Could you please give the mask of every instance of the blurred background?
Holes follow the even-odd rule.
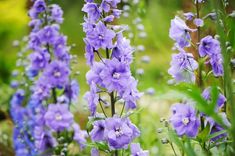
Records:
[[[161,144],[162,134],[157,134],[157,129],[162,126],[160,122],[161,117],[167,118],[169,113],[169,106],[179,98],[177,94],[171,91],[169,84],[171,78],[167,72],[171,58],[173,42],[168,36],[170,24],[170,20],[174,18],[175,14],[182,14],[182,10],[186,12],[189,11],[194,11],[193,0],[136,0],[124,2],[119,7],[124,9],[124,15],[116,23],[129,25],[130,30],[125,34],[131,38],[131,43],[137,50],[133,67],[133,72],[139,80],[139,89],[147,94],[139,101],[143,108],[138,116],[132,119],[139,124],[140,128],[146,127],[140,139],[144,144],[144,148],[149,149],[153,153],[164,155],[164,148],[170,148]],[[8,146],[10,152],[11,136],[11,131],[12,123],[8,116],[9,106],[9,100],[14,92],[10,85],[12,79],[11,75],[16,66],[17,54],[21,49],[21,45],[24,41],[24,36],[27,36],[30,30],[28,26],[29,18],[27,12],[31,5],[31,0],[0,0],[0,151],[3,146]],[[76,105],[74,111],[77,115],[78,120],[85,128],[84,124],[88,113],[84,107],[86,104],[82,97],[88,89],[85,78],[85,75],[88,70],[84,56],[84,45],[83,40],[84,34],[82,30],[83,14],[81,10],[84,3],[83,0],[51,0],[48,2],[60,4],[64,11],[64,22],[61,27],[61,31],[68,36],[68,41],[70,45],[76,45],[70,52],[78,56],[78,63],[73,69],[81,73],[77,76],[81,89],[79,102]],[[208,13],[208,9],[213,10],[206,4],[202,9]],[[232,9],[235,5],[235,1],[231,0],[230,4]],[[208,21],[209,25],[213,25],[213,21]],[[213,33],[213,26],[211,30],[206,30]],[[141,19],[138,24],[134,23]],[[141,120],[148,122],[140,122]],[[142,138],[148,138],[147,140]]]

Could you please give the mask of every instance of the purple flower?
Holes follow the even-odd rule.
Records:
[[[104,134],[105,128],[105,121],[103,120],[97,120],[99,121],[95,121],[93,124],[93,128],[91,132],[90,133],[90,134],[92,141],[103,141],[105,138],[105,132]]]
[[[184,21],[177,16],[172,20],[171,21],[170,34],[169,34],[172,39],[177,42],[177,43],[181,48],[190,46],[190,41],[191,39],[189,31],[190,32],[194,31],[194,30],[189,28]]]
[[[115,46],[112,51],[112,58],[116,58],[117,59],[121,62],[129,64],[131,63],[133,58],[132,54],[134,51],[134,50],[130,45],[130,40],[127,39],[123,37],[122,33],[118,33],[120,34],[117,34],[117,42]]]
[[[105,65],[101,62],[94,62],[94,64],[91,68],[91,70],[87,72],[86,77],[88,84],[92,85],[90,84],[93,82],[101,86],[103,86],[101,76],[100,78],[100,74],[105,67]]]
[[[33,87],[32,90],[33,91],[32,98],[35,99],[39,100],[43,100],[49,97],[50,95],[51,85],[44,82],[46,82],[46,79],[42,77],[42,78],[39,79]]]
[[[89,20],[91,20],[91,22],[95,22],[100,18],[101,14],[100,10],[99,9],[97,4],[95,3],[87,3],[83,6],[82,11],[87,13],[88,15]]]
[[[188,13],[184,13],[184,15],[185,19],[191,21],[194,17],[195,16],[194,13],[190,12],[186,12]]]
[[[184,104],[180,104],[174,104],[171,108],[173,114],[170,119],[170,121],[173,127],[176,131],[176,132],[179,136],[186,135],[189,137],[195,137],[198,133],[198,129],[200,125],[200,121],[196,115],[196,111],[192,106]]]
[[[112,45],[112,40],[115,36],[115,32],[111,30],[107,29],[107,27],[100,21],[99,21],[95,28],[90,32],[87,32],[87,40],[90,44],[91,46],[95,48],[95,50],[99,50],[97,49],[102,48],[104,49],[106,48],[110,48],[114,45]]]
[[[217,108],[216,106],[215,110],[217,113],[218,109],[222,108],[224,104],[226,101],[226,99],[224,95],[220,93],[217,100]],[[209,101],[211,100],[211,88],[209,87],[205,89],[202,94],[203,98]]]
[[[63,10],[60,8],[61,7],[55,4],[54,4],[52,5],[51,6],[51,10],[50,8],[51,14],[51,19],[56,22],[60,24],[61,23],[63,22]]]
[[[78,97],[79,92],[80,90],[78,82],[76,80],[72,80],[70,84],[66,85],[65,90],[66,91],[64,91],[66,96],[71,100],[76,101]]]
[[[42,128],[44,127],[41,127],[37,126],[36,128],[35,126],[34,132],[34,136],[33,134],[35,141],[35,147],[40,151],[45,151],[46,149],[55,147],[57,144],[56,140],[53,137],[50,131],[47,131]]]
[[[121,0],[102,0],[101,7],[105,12],[109,12],[112,6],[112,8],[117,8],[117,4],[121,2]]]
[[[47,65],[50,59],[50,55],[47,50],[43,50],[43,51],[31,53],[29,57],[31,62],[31,67],[36,70],[39,70],[44,69]]]
[[[69,52],[69,49],[66,44],[67,40],[67,37],[60,35],[62,36],[57,36],[59,37],[55,38],[53,45],[54,53],[57,59],[66,63],[68,63],[70,59],[70,56],[68,52]]]
[[[206,117],[205,125],[206,123],[206,125],[209,124],[210,126],[210,134],[215,134],[213,133],[219,132],[225,130],[222,126],[217,123],[210,117]],[[218,114],[222,117],[223,122],[226,126],[230,127],[231,125],[228,120],[225,113],[220,113],[222,114]],[[211,139],[211,141],[217,141],[219,139],[224,138],[225,141],[226,138],[224,137],[227,137],[227,133],[222,133],[224,134],[221,134]]]
[[[133,139],[134,132],[132,128],[128,125],[129,119],[123,118],[119,118],[115,116],[116,117],[108,118],[106,119],[105,123],[106,127],[105,132],[107,139],[108,144],[111,150],[120,149],[124,148],[125,149],[127,148],[129,144],[134,138]]]
[[[194,24],[198,27],[202,27],[204,25],[204,21],[203,20],[199,18],[195,18],[193,22],[194,22]]]
[[[41,43],[41,41],[38,33],[34,32],[32,32],[29,37],[30,38],[29,41],[29,45],[28,45],[30,49],[35,50],[36,50],[40,49]]]
[[[46,9],[46,5],[44,0],[36,0],[34,3],[33,7],[30,9],[29,14],[31,18],[37,18],[39,14],[45,11]]]
[[[90,91],[86,93],[84,97],[87,101],[88,102],[88,106],[92,116],[94,116],[96,113],[97,104],[98,104],[99,97],[97,93],[98,89],[95,83],[93,81],[90,86]]]
[[[212,69],[213,73],[216,77],[221,76],[223,76],[224,72],[223,65],[223,59],[221,54],[214,54],[216,55],[212,55],[209,62],[210,62]]]
[[[91,156],[101,156],[99,154],[99,150],[95,148],[92,148],[91,151]]]
[[[172,55],[172,60],[170,64],[171,66],[168,71],[168,72],[176,81],[177,82],[195,82],[195,76],[194,71],[198,68],[198,64],[194,59],[192,54],[191,53],[187,53],[182,49],[180,49],[180,53]]]
[[[59,34],[58,29],[59,31],[59,26],[55,24],[54,25],[50,25],[46,26],[41,30],[39,32],[40,40],[45,44],[49,44],[47,43],[52,44],[53,44],[56,38]]]
[[[73,139],[79,144],[82,149],[86,146],[86,141],[87,143],[86,139],[88,135],[86,131],[80,129],[80,126],[78,124],[74,123],[73,126],[74,131],[74,135]]]
[[[149,151],[146,151],[142,150],[139,143],[132,143],[131,146],[131,156],[149,156]]]
[[[94,51],[93,47],[89,44],[90,43],[86,41],[86,39],[83,41],[86,43],[85,52],[86,50],[85,57],[87,61],[87,65],[92,66],[93,66],[93,64],[95,57]]]
[[[68,77],[70,72],[67,65],[64,63],[58,61],[55,61],[51,62],[45,70],[44,73],[45,78],[47,79],[48,83],[54,87],[61,87],[65,86],[68,82]]]
[[[139,93],[138,89],[137,91],[137,86],[138,82],[133,78],[132,78],[127,82],[126,82],[128,87],[126,88],[122,94],[122,98],[124,99],[125,103],[125,107],[127,110],[131,109],[135,109],[136,107],[136,102],[142,95],[142,93]]]
[[[111,60],[106,60],[105,62],[105,66],[101,73],[100,72],[100,76],[104,85],[105,85],[105,89],[106,87],[109,93],[110,92],[115,91],[115,90],[119,92],[119,93],[123,91],[123,88],[126,88],[127,83],[129,80],[131,75],[130,70],[127,65],[120,62],[116,59],[115,58]]]
[[[48,107],[48,109],[44,117],[46,122],[46,125],[52,129],[56,131],[62,131],[66,129],[70,128],[70,127],[73,122],[73,114],[69,111],[68,106],[69,105],[63,104],[50,104]]]
[[[218,40],[213,38],[212,36],[207,36],[203,38],[202,38],[200,42],[199,49],[199,53],[201,57],[203,57],[207,55],[211,57],[212,55],[216,54],[221,53],[221,51],[220,44]]]

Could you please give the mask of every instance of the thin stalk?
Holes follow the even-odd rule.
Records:
[[[203,88],[202,73],[202,67],[199,63],[198,72],[197,83],[200,88]],[[197,44],[197,48],[196,50],[198,51],[199,44],[197,43],[200,43],[201,37],[200,39],[201,34],[201,30],[199,26],[197,28],[197,42],[196,46]],[[196,14],[197,18],[200,18],[200,8],[199,3],[200,2],[196,1]],[[196,55],[196,59],[200,64],[199,58],[200,60],[199,53],[200,52],[197,52]]]

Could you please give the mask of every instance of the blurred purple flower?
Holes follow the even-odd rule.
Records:
[[[51,86],[52,84],[52,87],[64,87],[68,82],[68,77],[70,72],[68,67],[65,63],[57,61],[52,61],[54,62],[51,62],[45,70],[44,73],[44,75],[47,81]]]
[[[177,43],[181,48],[190,46],[190,42],[191,38],[190,36],[190,32],[194,31],[194,30],[189,28],[183,20],[177,16],[172,20],[171,21],[171,25],[169,34],[172,39],[177,42]]]
[[[173,114],[172,115],[170,118],[170,122],[178,135],[181,136],[185,135],[189,137],[194,137],[198,134],[198,130],[200,125],[200,121],[196,115],[196,110],[191,106],[186,104],[182,104],[178,103],[180,104],[174,104],[171,108]]]
[[[98,89],[95,83],[93,81],[90,86],[90,90],[88,93],[87,91],[84,97],[87,101],[88,103],[88,107],[90,111],[92,116],[94,116],[96,113],[97,105],[99,101],[98,102],[99,98],[99,97],[97,93],[98,91]]]
[[[199,18],[195,18],[193,22],[194,22],[194,24],[198,27],[202,27],[204,25],[204,21],[203,20]]]
[[[70,128],[70,127],[73,122],[73,114],[69,111],[68,106],[67,104],[50,104],[48,107],[48,109],[44,117],[46,122],[46,125],[52,129],[56,131],[62,131],[66,129]]]
[[[105,121],[103,120],[97,120],[99,121],[95,121],[93,124],[93,128],[91,132],[90,133],[90,134],[92,141],[101,141],[105,140],[105,132],[104,134],[105,128]]]
[[[139,143],[132,143],[130,147],[131,147],[131,156],[149,156],[149,151],[143,150],[141,148]]]
[[[194,59],[193,55],[191,53],[187,53],[182,49],[180,49],[180,53],[172,55],[172,59],[170,64],[171,66],[168,71],[168,72],[176,81],[177,82],[185,82],[194,83],[195,81],[195,76],[194,71],[198,68],[198,64]]]

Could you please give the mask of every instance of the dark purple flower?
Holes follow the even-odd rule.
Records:
[[[66,96],[71,100],[75,101],[77,100],[80,89],[78,82],[75,80],[73,80],[69,83],[71,84],[66,85],[65,90],[65,92],[64,90]]]
[[[210,57],[210,61],[209,61],[211,65],[213,73],[216,77],[221,76],[223,76],[224,72],[223,63],[223,58],[221,54],[215,54]]]
[[[45,68],[49,62],[50,58],[50,55],[47,50],[41,50],[43,51],[31,53],[29,57],[31,62],[31,67],[36,70],[40,70]]]
[[[182,104],[178,103],[180,104],[174,104],[171,108],[173,114],[172,115],[170,119],[170,121],[173,127],[176,131],[176,132],[179,136],[186,135],[189,137],[194,137],[198,134],[198,130],[200,125],[200,121],[196,115],[196,110],[191,106],[186,104]]]
[[[90,134],[92,141],[103,141],[105,138],[105,132],[104,134],[105,128],[105,121],[103,120],[97,120],[99,121],[95,121],[93,124],[93,128],[91,132],[90,133]]]
[[[46,9],[46,5],[44,0],[36,0],[34,3],[33,7],[30,9],[29,14],[32,19],[37,18],[39,14],[45,11]]]
[[[83,6],[82,11],[87,13],[88,14],[88,18],[91,22],[95,22],[99,19],[101,15],[101,11],[99,9],[97,4],[92,2],[93,3],[87,3]]]
[[[200,42],[199,49],[199,53],[201,57],[203,57],[207,55],[210,57],[215,54],[221,53],[221,51],[220,44],[218,40],[213,38],[212,36],[207,36],[203,38],[202,38]]]
[[[222,126],[217,123],[210,117],[206,117],[205,125],[206,123],[206,125],[209,124],[210,126],[210,134],[212,134],[225,130]],[[222,114],[218,114],[222,117],[223,122],[226,126],[230,127],[231,125],[227,118],[225,113],[220,113]],[[211,139],[211,141],[217,141],[219,139],[224,138],[224,140],[225,140],[228,134],[226,133],[222,133],[224,134],[221,134]]]
[[[105,88],[107,88],[108,92],[116,91],[120,92],[119,93],[123,91],[124,88],[126,88],[127,83],[129,80],[131,75],[129,67],[127,65],[120,62],[116,59],[114,58],[111,60],[106,60],[105,62],[105,66],[101,73],[100,72],[100,76],[104,85],[105,85]]]
[[[107,28],[100,20],[96,26],[91,32],[87,32],[87,40],[90,44],[91,46],[95,48],[95,50],[99,50],[97,49],[102,48],[104,49],[107,48],[111,48],[113,46],[112,41],[112,40],[115,36],[115,32],[109,29],[107,29]]]
[[[99,97],[97,93],[98,89],[95,83],[93,81],[90,85],[90,90],[88,93],[87,91],[84,97],[87,101],[88,103],[88,107],[90,111],[92,116],[94,116],[96,113],[96,108],[99,101],[98,102],[99,98]]]
[[[191,29],[186,25],[185,21],[184,21],[177,16],[172,20],[171,21],[171,25],[169,34],[172,39],[177,42],[177,43],[181,48],[190,46],[190,41],[191,39],[189,31],[190,32],[194,31],[195,30]]]
[[[131,146],[131,156],[149,156],[149,151],[142,150],[139,143],[132,143]]]
[[[45,70],[44,73],[45,78],[46,78],[48,83],[54,87],[61,87],[65,86],[68,82],[68,77],[70,72],[68,67],[65,63],[57,61],[52,61],[54,62],[51,62]]]
[[[224,104],[226,101],[226,99],[224,95],[220,93],[218,97],[217,104],[217,108],[216,106],[215,111],[218,111],[218,109],[222,108]],[[203,98],[209,101],[211,100],[211,88],[209,87],[205,89],[202,94]]]
[[[48,109],[44,117],[46,122],[46,125],[52,129],[56,131],[62,131],[66,129],[70,128],[73,122],[73,114],[70,112],[67,104],[50,104],[48,107]]]
[[[193,55],[191,53],[187,53],[182,49],[181,48],[180,53],[172,55],[171,66],[168,71],[168,72],[176,81],[177,82],[195,82],[195,76],[194,71],[198,68],[198,64],[194,59]]]
[[[111,150],[120,149],[124,148],[125,149],[127,148],[129,144],[134,138],[133,139],[134,132],[132,128],[128,125],[129,119],[123,118],[119,118],[115,116],[111,118],[107,118],[105,122],[106,127],[105,132],[107,141],[109,146]]]

